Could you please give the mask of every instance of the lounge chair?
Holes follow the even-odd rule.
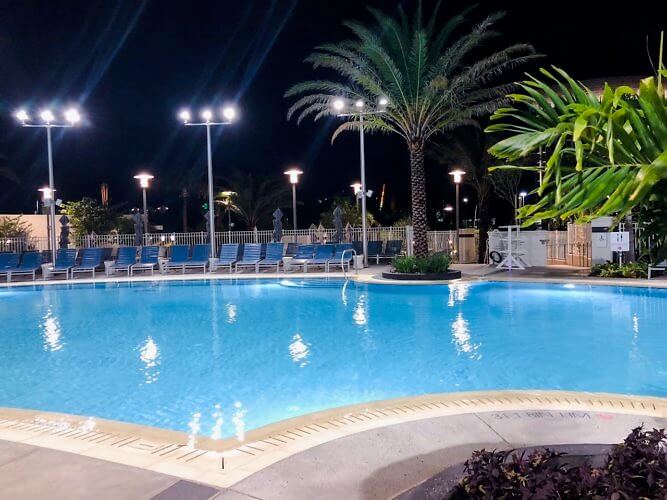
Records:
[[[379,259],[385,259],[392,260],[396,257],[400,255],[402,250],[402,240],[388,240],[386,244],[385,250],[380,255],[376,256],[376,263],[379,263]]]
[[[649,265],[648,268],[648,277],[649,281],[652,277],[653,270],[654,271],[660,271],[664,273],[666,271],[667,267],[667,260],[663,260],[663,261],[655,265]]]
[[[304,265],[306,261],[312,259],[315,251],[315,247],[320,245],[307,244],[297,246],[297,251],[293,258],[289,260],[287,267],[284,263],[284,269],[302,266]]]
[[[303,268],[304,272],[308,272],[308,267],[318,267],[327,268],[328,261],[332,259],[334,254],[335,245],[331,244],[316,245],[313,258],[307,259],[304,263]]]
[[[244,244],[242,259],[235,263],[235,271],[239,273],[239,268],[249,267],[253,267],[255,269],[255,273],[259,271],[259,263],[261,259],[261,244],[255,243],[248,244]]]
[[[190,249],[190,245],[172,245],[170,251],[171,249],[171,254],[169,259],[164,263],[162,268],[164,272],[166,272],[172,269],[180,269],[185,274],[185,265],[189,258]]]
[[[376,259],[376,263],[379,263],[379,259],[382,255],[382,241],[372,240],[374,241],[368,241],[367,246],[367,258],[369,262],[371,258],[372,259]],[[362,252],[363,254],[363,249]]]
[[[231,243],[229,244],[221,244],[219,251],[219,255],[217,261],[211,268],[211,272],[216,271],[218,267],[228,267],[230,274],[232,271],[233,265],[238,261],[239,245]]]
[[[20,259],[20,254],[16,253],[0,253],[0,272],[1,272],[7,269],[12,269],[17,267],[19,263]]]
[[[192,257],[185,263],[184,268],[187,269],[195,269],[202,268],[202,272],[206,273],[206,269],[209,264],[210,250],[210,244],[198,244],[193,246]]]
[[[117,271],[126,271],[128,276],[130,275],[130,269],[136,262],[137,247],[133,246],[129,246],[125,247],[119,247],[117,252],[116,261],[111,265],[110,269],[113,274]]]
[[[36,278],[36,272],[41,268],[42,260],[42,254],[39,252],[27,252],[23,254],[20,265],[18,265],[12,268],[0,269],[0,275],[6,275],[8,283],[10,282],[13,275],[32,275],[33,282]]]
[[[296,243],[292,242],[287,244],[287,247],[285,252],[285,256],[292,257],[296,255],[299,245]]]
[[[77,249],[61,248],[57,250],[55,264],[47,267],[46,271],[48,275],[53,276],[64,273],[66,278],[69,279],[70,270],[76,265]]]
[[[258,270],[264,267],[275,267],[277,272],[279,272],[281,263],[284,256],[284,245],[281,243],[268,243],[266,247],[266,253],[265,258],[259,261],[257,267]]]
[[[357,255],[362,255],[363,253],[363,242],[358,240],[354,240],[352,243],[354,249]]]
[[[158,258],[159,256],[159,246],[143,246],[141,250],[140,261],[130,266],[130,276],[134,275],[135,271],[150,270],[152,276],[155,269],[159,262]]]
[[[347,271],[349,272],[352,260],[355,253],[353,248],[353,244],[349,243],[336,244],[333,256],[327,263],[326,268],[326,272],[330,271],[331,267],[341,266],[341,270],[345,268],[345,264],[347,264]]]
[[[88,272],[92,272],[92,277],[94,280],[96,270],[103,264],[103,248],[86,248],[82,250],[81,264],[74,266],[71,270],[71,278],[73,279],[75,273]]]

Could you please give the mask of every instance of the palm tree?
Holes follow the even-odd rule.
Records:
[[[331,109],[334,99],[341,98],[377,102],[384,97],[389,103],[385,113],[364,117],[364,130],[396,134],[406,142],[410,155],[412,206],[412,220],[414,228],[414,253],[420,257],[427,253],[427,227],[424,158],[424,146],[438,134],[470,123],[476,118],[491,113],[505,103],[509,85],[497,84],[497,78],[535,56],[533,48],[525,43],[512,45],[475,60],[482,46],[498,35],[491,27],[504,15],[493,14],[464,34],[457,35],[467,21],[468,9],[451,18],[441,27],[437,27],[438,5],[425,23],[420,2],[411,20],[400,7],[398,18],[393,18],[375,9],[369,9],[376,22],[368,26],[356,21],[343,23],[352,32],[353,38],[339,43],[321,45],[305,60],[316,68],[332,70],[339,76],[335,79],[306,81],[292,86],[284,96],[297,99],[288,111],[288,119],[297,114],[299,123],[309,115],[316,119],[336,113]],[[359,129],[360,121],[351,117],[334,132],[332,141],[340,132]]]
[[[279,206],[286,203],[288,191],[282,182],[277,179],[271,178],[264,175],[258,178],[250,172],[235,170],[225,179],[230,190],[235,193],[231,199],[230,210],[238,215],[250,231],[263,222],[268,222],[273,211]]]

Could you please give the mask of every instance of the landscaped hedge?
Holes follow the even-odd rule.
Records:
[[[393,269],[399,273],[405,273],[440,274],[448,271],[451,263],[451,259],[449,255],[444,253],[435,253],[425,257],[400,256],[393,259]]]
[[[609,262],[608,263],[592,266],[590,273],[591,276],[597,276],[609,278],[646,278],[648,275],[648,264],[645,262],[629,262],[621,265]]]

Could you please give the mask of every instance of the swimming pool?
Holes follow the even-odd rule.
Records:
[[[279,420],[322,409],[366,401],[437,392],[501,389],[557,389],[667,396],[667,290],[623,287],[486,282],[454,284],[447,286],[371,285],[348,281],[286,280],[193,281],[0,288],[0,405],[95,416],[201,434],[217,438],[234,435]]]

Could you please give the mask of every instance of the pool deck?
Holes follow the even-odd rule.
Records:
[[[384,498],[400,492],[424,480],[445,466],[460,462],[474,449],[550,444],[609,444],[618,442],[636,425],[667,427],[667,399],[553,391],[496,391],[428,395],[361,404],[302,416],[250,431],[242,442],[236,439],[213,440],[181,433],[104,420],[17,409],[0,409],[0,495],[18,499],[39,497],[40,488],[51,498],[60,498],[51,491],[51,482],[59,483],[65,498],[151,498],[159,492],[165,493],[157,499],[182,498]],[[126,486],[133,494],[123,495],[119,477],[127,467],[135,468]],[[170,496],[169,488],[192,491],[192,496]],[[30,483],[23,494],[20,478]],[[95,490],[98,485],[105,485],[102,493]],[[57,450],[45,454],[42,449]],[[106,481],[96,480],[100,474]]]
[[[553,391],[498,391],[431,395],[368,403],[333,409],[280,422],[247,433],[243,442],[235,439],[213,440],[183,433],[100,419],[0,407],[0,498],[109,499],[124,498],[170,500],[309,498],[389,498],[424,480],[449,465],[463,461],[475,449],[557,444],[609,444],[621,441],[635,425],[667,427],[667,399]],[[667,288],[666,277],[650,280],[589,278],[581,268],[536,268],[508,273],[483,265],[458,265],[464,276],[457,282],[502,281]],[[271,273],[162,275],[133,277],[100,277],[89,279],[14,282],[7,286],[141,282],[190,280],[344,278],[343,272],[327,273]],[[387,266],[375,266],[347,276],[360,282],[399,285],[433,284],[429,282],[398,282],[381,279],[381,272]]]

